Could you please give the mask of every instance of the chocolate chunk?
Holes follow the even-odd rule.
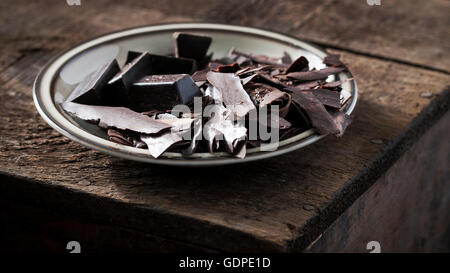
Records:
[[[258,75],[257,76],[254,81],[257,82],[267,83],[268,84],[281,90],[287,89],[289,86],[282,82],[276,78],[261,72],[256,74]]]
[[[182,104],[189,104],[195,96],[201,96],[201,91],[189,75],[183,74],[175,74],[171,75],[160,75],[146,76],[135,82],[129,92],[130,104],[130,108],[137,111],[162,110],[172,109],[175,105]]]
[[[334,88],[338,87],[342,85],[342,82],[340,81],[334,81],[332,82],[326,82],[322,84],[320,84],[321,89],[322,88],[331,89],[336,89]]]
[[[233,73],[229,73],[207,72],[207,80],[215,87],[220,91],[222,95],[223,101],[226,106],[232,113],[238,117],[242,117],[246,115],[251,110],[255,109],[255,107],[244,88],[243,87],[239,77],[235,76]]]
[[[287,87],[286,90],[292,92],[293,92],[296,90],[307,90],[312,89],[319,86],[324,82],[322,81],[317,80],[313,81],[310,81],[306,82],[293,86]]]
[[[116,60],[113,60],[89,75],[81,82],[78,85],[72,92],[66,100],[66,101],[71,102],[69,101],[83,104],[94,105],[109,104],[108,100],[109,98],[104,88],[108,82],[120,69],[118,65]]]
[[[256,63],[272,65],[277,67],[281,67],[283,68],[288,67],[288,65],[278,62],[278,60],[262,55],[249,54],[247,53],[241,52],[233,48],[231,53],[237,55],[242,56],[251,60]]]
[[[287,69],[285,73],[287,74],[293,72],[298,72],[305,71],[309,70],[309,63],[307,59],[303,56],[301,56],[292,63]]]
[[[127,56],[126,63],[130,63],[131,62],[142,54],[143,52],[132,51],[128,51]]]
[[[287,78],[292,78],[301,81],[325,80],[328,76],[339,73],[345,70],[345,68],[343,67],[327,67],[322,69],[303,72],[294,72],[287,74]]]
[[[175,57],[189,58],[196,60],[199,64],[203,63],[210,45],[212,41],[211,37],[204,36],[185,33],[174,33],[173,38],[174,36],[175,42]]]
[[[126,129],[137,132],[149,134],[159,133],[162,130],[170,128],[171,126],[165,123],[160,122],[150,117],[133,111],[127,108],[121,107],[95,106],[86,105],[70,102],[66,102],[62,104],[64,110],[81,119],[98,123],[98,126],[105,128],[113,127],[119,129],[126,130]]]
[[[191,74],[197,70],[197,64],[195,60],[189,58],[173,57],[159,55],[149,54],[151,59],[150,63],[151,63],[152,70],[151,74],[146,75],[154,75],[175,74]]]

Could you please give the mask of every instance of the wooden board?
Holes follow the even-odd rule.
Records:
[[[431,92],[437,96],[450,82],[449,74],[406,65],[392,61],[339,51],[357,80],[361,95],[355,114],[355,120],[344,137],[340,139],[329,137],[307,148],[276,158],[239,166],[230,166],[203,170],[156,166],[121,160],[90,150],[70,141],[49,127],[40,117],[34,107],[31,94],[32,83],[40,68],[56,53],[89,38],[107,32],[137,25],[174,21],[201,20],[207,10],[199,4],[194,7],[162,4],[169,1],[140,4],[136,1],[127,1],[120,5],[108,5],[110,1],[101,1],[76,7],[67,7],[63,0],[51,5],[34,2],[28,5],[3,1],[0,27],[2,47],[0,74],[0,170],[4,181],[0,187],[3,196],[60,213],[65,213],[99,224],[135,230],[177,242],[198,245],[211,250],[233,251],[301,251],[332,223],[368,185],[353,184],[345,199],[336,202],[335,196],[339,196],[345,187],[429,102],[431,98],[421,97],[422,92]],[[319,13],[331,3],[325,2],[322,7],[313,1],[303,1],[300,5],[292,1],[282,5],[281,9]],[[257,20],[252,16],[246,17],[237,9],[230,8],[221,20],[251,25]],[[260,24],[278,31],[287,22],[282,19],[268,19]],[[293,29],[301,26],[307,18],[300,16]],[[263,8],[265,0],[253,2]],[[213,1],[213,7],[222,7],[219,2]],[[229,5],[239,7],[237,0]]]
[[[450,248],[450,186],[449,182],[450,176],[448,165],[450,161],[450,149],[448,141],[441,141],[450,138],[450,112],[448,112],[429,130],[368,190],[348,209],[327,230],[307,251],[320,253],[329,252],[370,252],[372,248],[367,249],[367,244],[373,240],[379,243],[381,252],[448,252]]]

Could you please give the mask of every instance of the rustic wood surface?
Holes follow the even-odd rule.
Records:
[[[63,1],[23,1],[1,1],[0,6],[0,112],[0,168],[5,182],[0,186],[5,196],[22,199],[50,210],[87,218],[95,222],[141,231],[159,237],[221,251],[301,251],[322,233],[366,187],[351,182],[422,109],[450,83],[448,39],[448,3],[444,1],[427,1],[423,9],[411,6],[410,1],[397,1],[376,7],[349,5],[350,1],[188,1],[154,1],[143,3],[139,1],[83,1],[80,7],[70,7]],[[319,42],[331,52],[340,53],[357,80],[361,96],[354,115],[354,121],[342,139],[329,137],[304,149],[275,158],[243,165],[201,169],[192,169],[156,166],[122,160],[95,152],[70,141],[49,127],[40,117],[34,107],[31,92],[33,80],[45,63],[60,51],[95,36],[132,26],[181,21],[209,21],[263,27]],[[349,183],[355,190],[346,191],[345,200],[335,200]],[[324,26],[320,26],[320,18],[324,18]]]

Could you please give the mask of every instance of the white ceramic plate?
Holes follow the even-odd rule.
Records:
[[[158,159],[152,158],[146,150],[123,145],[109,141],[106,133],[95,125],[71,117],[64,112],[59,105],[85,76],[116,57],[120,65],[124,64],[128,50],[141,51],[150,51],[157,54],[169,54],[173,52],[173,43],[171,39],[173,32],[187,32],[207,35],[214,38],[209,51],[214,53],[214,58],[219,58],[227,54],[230,48],[234,47],[242,51],[277,57],[282,56],[284,51],[290,53],[293,59],[302,55],[308,58],[311,67],[323,68],[322,59],[326,56],[326,52],[312,45],[295,38],[285,35],[260,29],[245,27],[217,24],[195,23],[183,23],[140,27],[121,31],[109,34],[90,40],[64,52],[57,56],[44,67],[35,80],[33,94],[34,101],[37,109],[47,123],[62,134],[75,141],[88,147],[113,156],[144,162],[169,165],[188,166],[210,166],[246,162],[280,155],[300,148],[319,140],[324,137],[311,129],[279,142],[276,151],[262,151],[258,148],[248,149],[246,158],[242,159],[235,158],[225,153],[196,153],[190,156],[186,156],[179,153],[166,152]],[[357,100],[357,87],[354,79],[344,83],[343,88],[353,95],[345,110],[348,115],[353,111]],[[342,80],[351,78],[350,73],[341,73],[337,76]]]

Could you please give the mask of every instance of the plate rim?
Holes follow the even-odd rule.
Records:
[[[192,29],[201,30],[211,30],[233,32],[239,32],[243,34],[249,34],[276,41],[294,47],[305,49],[321,57],[327,55],[326,51],[319,46],[313,45],[298,38],[285,34],[259,28],[225,24],[205,23],[170,23],[168,24],[160,24],[139,26],[103,34],[80,43],[56,55],[40,70],[33,84],[33,101],[41,117],[53,128],[63,135],[76,142],[89,148],[114,156],[130,160],[156,164],[179,166],[212,166],[241,163],[273,157],[293,151],[311,144],[327,136],[316,133],[314,129],[307,130],[286,140],[292,141],[274,151],[259,151],[241,159],[229,156],[225,157],[191,158],[184,157],[178,158],[167,158],[167,153],[156,159],[147,154],[146,157],[138,156],[131,151],[138,148],[125,146],[109,141],[107,146],[92,140],[96,138],[107,141],[88,132],[78,127],[65,118],[57,109],[54,101],[50,98],[54,109],[49,109],[42,97],[43,77],[50,77],[50,82],[48,93],[51,93],[54,76],[61,69],[65,63],[78,54],[92,47],[98,46],[103,43],[133,35],[162,31],[176,31]],[[358,89],[355,80],[350,72],[346,72],[347,77],[351,78],[352,96],[345,113],[349,115],[354,111],[358,97]],[[57,121],[50,111],[57,112],[63,120],[67,121],[69,128]],[[48,73],[51,68],[55,69],[54,73]],[[302,137],[296,141],[292,139],[297,137]],[[67,60],[63,62],[65,54]],[[78,129],[82,135],[76,133]]]

